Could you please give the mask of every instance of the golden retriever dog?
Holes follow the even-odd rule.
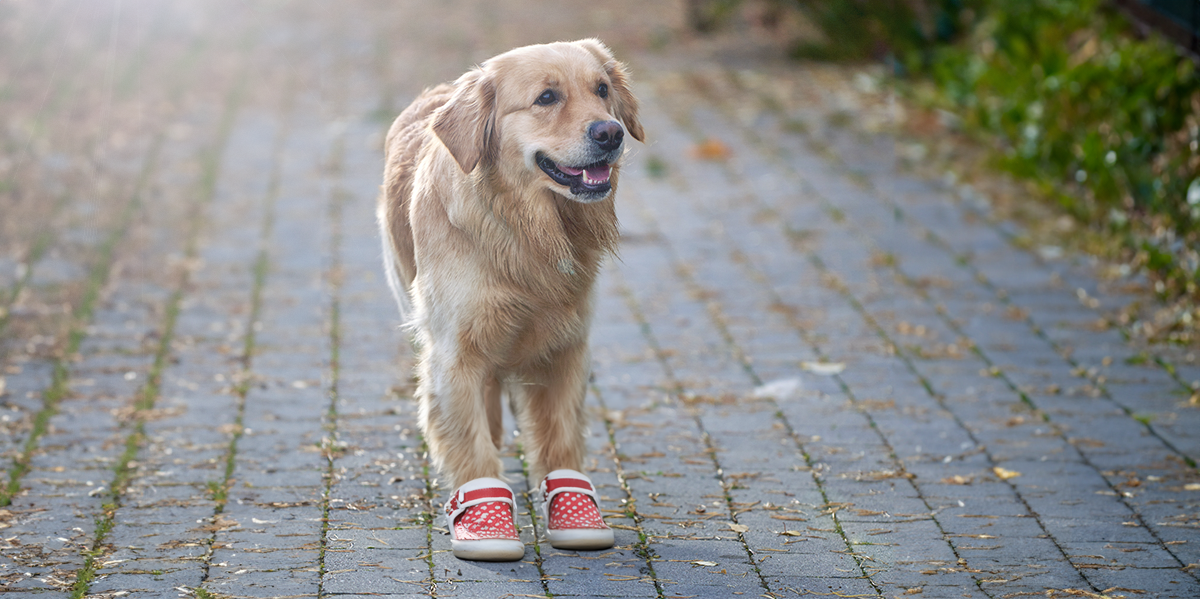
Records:
[[[594,283],[603,259],[615,250],[619,235],[613,200],[626,134],[642,142],[643,132],[625,66],[597,39],[520,47],[492,58],[450,83],[427,89],[393,122],[387,136],[383,191],[376,211],[383,241],[386,275],[418,347],[420,421],[433,462],[455,489],[445,507],[455,555],[463,559],[516,560],[525,554],[513,521],[513,491],[501,480],[502,392],[509,396],[533,479],[539,480],[544,524],[553,547],[596,550],[613,545],[613,533],[601,519],[592,482],[582,472],[585,449],[585,394],[590,372],[588,338],[593,309]]]

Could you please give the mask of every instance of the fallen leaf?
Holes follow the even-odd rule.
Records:
[[[209,532],[219,532],[227,529],[239,527],[239,523],[234,518],[221,514],[216,515],[211,523],[205,526],[200,527],[200,529]]]
[[[1110,587],[1102,591],[1102,594],[1107,596],[1115,592],[1129,592],[1137,594],[1144,594],[1147,592],[1144,590],[1121,587]]]
[[[709,561],[696,560],[689,563],[691,563],[699,566],[708,567],[714,567],[718,565],[717,563]]]
[[[940,482],[944,484],[963,485],[970,485],[973,481],[974,477],[967,477],[959,475],[954,475],[950,477],[943,478]]]
[[[818,375],[830,376],[838,374],[844,371],[846,366],[843,362],[814,362],[806,361],[800,363],[803,369]]]
[[[805,535],[805,533],[801,531],[793,530],[785,530],[777,534],[782,536],[797,537],[801,537]]]
[[[691,152],[692,156],[701,160],[718,161],[726,160],[733,154],[728,146],[719,140],[708,138],[692,147]]]
[[[749,532],[750,526],[733,523],[728,523],[729,528],[735,532],[742,533]]]
[[[1021,473],[1016,471],[1006,469],[998,466],[993,468],[994,474],[1002,480],[1008,480],[1017,477],[1021,475]]]
[[[773,514],[769,517],[779,520],[792,521],[797,521],[804,522],[809,520],[804,517],[797,516],[781,515]]]
[[[855,473],[853,477],[855,481],[869,480],[878,481],[897,478],[908,479],[915,479],[916,475],[910,472],[888,469],[883,470]]]
[[[865,517],[881,515],[885,515],[889,514],[885,511],[880,511],[857,508],[852,510],[857,516]]]
[[[1100,594],[1081,589],[1067,588],[1065,589],[1047,589],[1045,592],[1047,596],[1052,596],[1058,593],[1062,593],[1069,596],[1081,596],[1090,599],[1105,599],[1109,596],[1107,592]]]
[[[1188,491],[1200,491],[1200,483],[1189,483],[1184,485],[1184,489]]]

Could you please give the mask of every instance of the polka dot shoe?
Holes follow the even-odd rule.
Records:
[[[543,518],[546,523],[548,540],[553,547],[561,549],[604,549],[614,546],[613,530],[604,522],[599,511],[595,490],[589,478],[576,470],[562,469],[549,473],[541,484]]]
[[[520,540],[513,520],[514,500],[512,491],[504,482],[494,478],[479,478],[462,485],[451,496],[444,509],[450,523],[451,543],[454,555],[461,559],[489,561],[512,561],[521,559],[524,555],[524,545]]]

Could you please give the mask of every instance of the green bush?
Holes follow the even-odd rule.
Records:
[[[998,142],[1000,163],[1017,175],[1039,181],[1070,214],[1093,227],[1111,229],[1139,263],[1157,276],[1163,295],[1196,294],[1200,273],[1200,150],[1200,81],[1195,64],[1174,46],[1154,35],[1142,39],[1126,20],[1102,0],[901,0],[878,2],[862,0],[796,1],[833,41],[856,28],[873,33],[875,48],[867,48],[862,40],[842,47],[842,57],[865,58],[884,50],[900,72],[929,77],[936,85],[940,105],[959,114],[968,129]]]
[[[795,57],[830,59],[836,60],[873,58],[891,60],[898,69],[914,66],[903,61],[897,62],[897,58],[916,59],[918,64],[924,63],[929,50],[937,44],[947,43],[959,36],[965,22],[969,22],[981,0],[932,0],[928,2],[916,2],[895,0],[795,0],[801,9],[826,35],[827,43],[805,43],[792,50]]]

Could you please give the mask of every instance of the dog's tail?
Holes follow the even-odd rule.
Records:
[[[413,308],[397,262],[396,251],[392,242],[390,232],[385,219],[381,214],[379,219],[380,235],[382,243],[382,254],[384,273],[389,287],[397,304],[403,325],[408,326],[413,315]]]
[[[383,241],[383,254],[384,270],[388,285],[391,290],[398,307],[402,319],[406,324],[412,315],[412,306],[407,292],[401,282],[400,274],[397,268],[394,249],[391,247],[390,240],[385,237]]]

